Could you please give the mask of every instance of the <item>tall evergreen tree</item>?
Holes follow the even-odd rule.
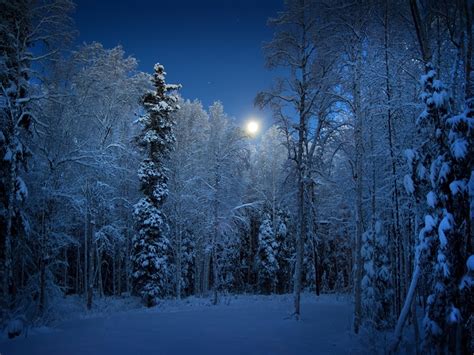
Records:
[[[167,236],[167,225],[161,210],[168,193],[166,169],[164,163],[173,147],[175,140],[173,132],[174,122],[172,113],[179,109],[178,98],[173,92],[179,89],[179,85],[166,84],[164,67],[156,63],[152,80],[155,91],[146,93],[142,100],[143,107],[146,112],[139,120],[143,128],[137,138],[137,144],[145,151],[146,157],[141,164],[138,173],[141,185],[141,190],[144,195],[134,207],[134,211],[137,227],[137,232],[132,241],[132,249],[133,277],[135,285],[135,290],[142,298],[145,304],[149,307],[154,306],[156,298],[166,295],[171,277],[168,262],[168,256],[170,252],[170,242]]]
[[[460,300],[459,286],[466,271],[464,262],[472,252],[472,238],[470,234],[469,199],[467,186],[473,169],[473,138],[474,126],[471,109],[469,103],[465,112],[457,116],[449,117],[450,100],[447,90],[442,82],[436,79],[436,73],[428,62],[427,73],[422,79],[424,90],[422,97],[426,107],[419,119],[420,123],[431,127],[434,145],[432,160],[429,169],[429,180],[431,188],[426,197],[429,211],[425,218],[425,227],[422,232],[422,245],[433,266],[431,293],[427,300],[428,307],[425,317],[425,348],[439,352],[457,352],[466,350],[460,340],[462,336],[461,323],[463,318],[467,318],[472,314],[472,310],[465,307]]]

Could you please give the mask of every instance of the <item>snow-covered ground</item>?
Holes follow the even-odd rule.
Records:
[[[366,349],[351,332],[352,307],[348,298],[332,295],[317,296],[305,294],[302,299],[302,317],[299,321],[289,318],[292,302],[291,296],[223,296],[219,305],[213,307],[207,299],[191,298],[180,301],[165,301],[153,309],[136,308],[134,302],[129,302],[130,309],[118,312],[112,311],[100,313],[96,312],[85,317],[77,313],[75,319],[64,321],[53,328],[30,330],[27,337],[22,336],[11,340],[4,339],[0,341],[0,353],[4,355],[29,354],[54,355],[137,354],[141,355],[152,354],[355,354],[367,353]]]

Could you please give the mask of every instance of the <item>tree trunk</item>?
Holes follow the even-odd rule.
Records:
[[[116,254],[117,256],[117,247],[115,243],[115,241],[113,246],[112,265],[112,294],[115,296],[117,293],[116,282],[117,284],[117,279],[116,275],[117,271],[117,264],[116,266],[117,259]]]
[[[89,233],[88,231],[90,226],[89,225],[89,218],[88,207],[86,204],[86,211],[84,217],[85,217],[84,226],[84,286],[83,288],[84,294],[87,298],[88,281],[89,271],[89,267],[88,263],[89,257]]]
[[[3,276],[2,284],[3,296],[3,301],[5,305],[5,309],[10,309],[12,306],[12,302],[14,298],[13,271],[12,238],[13,240],[13,220],[15,212],[14,209],[14,196],[16,176],[16,166],[15,159],[12,159],[10,165],[9,174],[8,189],[7,191],[8,197],[6,219],[6,232],[4,238],[2,247],[4,247],[3,262]],[[16,133],[13,125],[11,134],[13,137]]]
[[[395,329],[392,343],[390,347],[390,353],[395,353],[402,338],[402,334],[403,328],[408,317],[412,303],[414,298],[420,275],[420,267],[418,263],[415,266],[415,267],[408,292]]]
[[[211,261],[211,253],[205,249],[204,254],[203,266],[202,277],[202,286],[201,291],[202,295],[208,295],[209,285],[210,263]]]
[[[177,260],[176,265],[176,296],[178,300],[181,299],[181,285],[182,265],[182,259],[181,261],[182,255],[182,240],[181,229],[178,221],[177,245],[176,260]]]
[[[296,255],[294,277],[294,313],[297,320],[300,316],[300,297],[302,286],[302,269],[304,242],[306,239],[306,233],[307,229],[305,205],[305,169],[303,160],[304,158],[304,144],[306,128],[304,109],[304,94],[301,101],[300,117],[299,130],[298,132],[299,136],[297,151],[298,189],[298,232],[296,236]]]
[[[39,302],[39,306],[38,308],[40,316],[43,315],[44,310],[45,306],[45,294],[46,272],[45,267],[46,269],[45,250],[46,229],[45,222],[45,212],[43,208],[42,214],[42,218],[41,222],[42,224],[42,228],[40,246],[40,273]]]
[[[88,281],[87,288],[87,308],[89,311],[92,307],[93,292],[94,272],[94,266],[93,262],[94,252],[92,242],[94,231],[94,221],[92,221],[92,217],[89,211],[87,212],[88,228],[87,242],[88,246],[88,255],[87,259],[88,259],[87,271],[88,277],[87,276]]]
[[[63,275],[64,282],[63,287],[64,285],[64,295],[68,294],[67,293],[68,287],[68,251],[66,246],[64,249],[64,277]]]
[[[75,288],[76,294],[79,294],[80,292],[80,245],[77,245],[76,252],[76,273]]]
[[[354,331],[357,335],[360,327],[362,314],[361,295],[362,267],[362,261],[361,250],[363,227],[363,143],[363,129],[361,103],[360,83],[361,77],[361,56],[362,48],[358,48],[356,55],[356,62],[353,87],[354,94],[355,122],[354,136],[355,144],[355,163],[356,207],[355,256],[355,283],[354,288],[355,298]],[[361,42],[358,46],[361,47]]]
[[[98,289],[99,297],[103,297],[104,295],[103,285],[102,268],[102,252],[98,250],[97,243],[93,242],[96,253],[97,264],[96,268],[97,266]]]

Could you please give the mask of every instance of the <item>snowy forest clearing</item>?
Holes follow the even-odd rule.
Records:
[[[272,296],[227,296],[222,298],[220,304],[211,307],[209,299],[191,298],[180,301],[164,301],[157,306],[150,309],[141,308],[84,319],[78,318],[61,323],[45,332],[30,330],[27,337],[20,336],[11,341],[5,339],[0,342],[0,353],[7,355],[24,354],[52,355],[59,354],[144,354],[288,354],[361,354],[365,352],[351,331],[352,314],[353,310],[350,300],[344,296],[326,295],[317,297],[310,294],[304,294],[302,300],[302,308],[304,312],[300,321],[287,318],[292,310],[292,295]]]

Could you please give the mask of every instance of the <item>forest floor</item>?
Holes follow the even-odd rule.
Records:
[[[222,296],[218,305],[211,305],[209,299],[191,297],[180,301],[164,301],[152,309],[137,308],[137,302],[129,301],[125,306],[121,300],[121,310],[117,311],[117,306],[102,307],[101,312],[75,313],[73,319],[65,320],[50,328],[30,329],[27,338],[23,335],[12,340],[4,339],[0,340],[0,355],[53,355],[138,354],[142,355],[153,354],[340,354],[368,354],[367,347],[351,332],[352,306],[349,297],[333,295],[324,295],[317,297],[311,294],[303,294],[301,306],[302,317],[298,322],[290,317],[292,304],[292,295],[270,296],[233,295]]]

